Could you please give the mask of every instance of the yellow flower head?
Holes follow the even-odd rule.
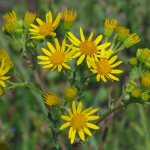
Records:
[[[77,65],[80,65],[86,57],[86,61],[87,60],[90,58],[95,58],[98,53],[99,55],[100,50],[105,49],[111,45],[111,43],[110,42],[102,44],[99,44],[101,41],[103,37],[101,34],[94,40],[92,40],[93,36],[93,32],[91,32],[91,33],[87,39],[86,39],[84,35],[83,30],[84,29],[80,28],[80,36],[81,40],[80,40],[74,36],[71,32],[68,32],[68,38],[70,41],[74,46],[73,51],[74,49],[75,53],[74,57],[79,57],[78,62],[77,60]]]
[[[1,49],[0,50],[0,63],[3,59],[5,61],[5,65],[11,67],[9,68],[13,68],[14,64],[10,58],[7,52],[5,51],[7,50]]]
[[[76,134],[78,131],[79,136],[83,142],[85,139],[85,132],[88,136],[92,136],[92,134],[90,130],[87,128],[95,129],[96,131],[100,127],[92,123],[89,123],[89,121],[91,121],[99,119],[100,117],[96,115],[92,115],[95,113],[99,110],[98,108],[92,109],[92,107],[88,108],[84,110],[82,110],[82,102],[79,102],[78,105],[77,105],[74,100],[72,103],[72,111],[70,108],[68,111],[68,115],[70,116],[63,115],[61,116],[62,120],[68,121],[66,122],[68,123],[64,123],[60,128],[60,130],[64,130],[65,128],[70,127],[69,132],[69,137],[71,144],[73,144],[75,140]]]
[[[43,98],[44,102],[47,106],[57,106],[59,103],[60,99],[59,98],[55,93],[51,92],[46,92],[48,93],[43,94]]]
[[[146,48],[139,48],[137,51],[137,58],[142,62],[146,62],[149,58],[150,60],[150,49]]]
[[[135,44],[140,42],[140,38],[139,37],[136,33],[131,33],[133,34],[130,34],[126,40],[124,42],[125,47],[128,48]]]
[[[72,25],[74,22],[77,16],[77,15],[76,11],[66,9],[63,13],[64,29],[65,28],[67,30],[71,30],[69,29],[73,26]]]
[[[78,93],[78,89],[74,86],[68,86],[65,90],[65,98],[69,100],[74,100]]]
[[[52,68],[52,70],[56,69],[57,67],[59,72],[62,70],[62,66],[63,67],[67,69],[70,69],[70,66],[66,63],[69,61],[73,58],[73,56],[74,52],[69,50],[71,49],[70,46],[67,50],[66,48],[66,43],[65,38],[62,42],[62,44],[61,48],[57,38],[55,38],[55,46],[57,48],[54,48],[54,46],[49,42],[47,42],[47,46],[49,47],[49,50],[48,50],[44,48],[42,48],[43,53],[47,56],[38,56],[37,58],[41,60],[38,64],[44,65],[43,66],[43,68]]]
[[[114,62],[117,60],[118,56],[116,55],[111,57],[111,55],[109,53],[111,53],[111,51],[106,51],[101,51],[100,57],[94,60],[95,59],[89,59],[90,66],[90,70],[95,74],[96,74],[97,81],[100,81],[101,78],[104,82],[107,82],[106,78],[118,81],[120,80],[112,74],[119,74],[123,72],[122,70],[118,69],[114,69],[114,68],[122,63],[122,61]],[[108,56],[107,54],[106,56],[108,57],[102,57],[105,56],[105,52],[106,53],[108,52]]]
[[[50,10],[47,14],[46,12],[46,21],[42,21],[40,18],[36,18],[36,20],[38,24],[39,25],[31,24],[31,27],[33,28],[29,29],[30,35],[31,33],[32,38],[38,39],[42,39],[48,36],[56,36],[56,33],[54,31],[58,26],[61,18],[61,14],[59,13],[56,18],[54,22],[53,23],[53,19],[51,11]]]
[[[150,96],[148,92],[143,92],[141,95],[141,99],[144,101],[149,101],[150,100]]]
[[[104,35],[108,37],[110,37],[114,30],[115,29],[117,28],[118,23],[117,19],[110,19],[106,18],[104,22]]]
[[[9,79],[11,77],[9,76],[5,76],[5,74],[9,71],[10,67],[8,65],[7,67],[4,60],[2,60],[0,68],[0,86],[5,87],[6,87],[6,85],[4,81]]]
[[[24,26],[25,28],[29,28],[30,27],[30,23],[31,25],[34,21],[36,17],[36,14],[28,11],[28,12],[25,13],[24,20]]]
[[[141,82],[142,86],[146,88],[150,88],[150,72],[148,72],[144,73],[141,77]]]
[[[134,88],[131,93],[131,95],[135,98],[140,98],[141,96],[141,89],[138,88]]]
[[[119,26],[116,28],[117,34],[117,40],[122,42],[127,39],[127,38],[130,34],[130,30],[127,28],[123,26]]]
[[[4,28],[2,29],[8,32],[14,32],[17,27],[17,25],[18,19],[16,14],[15,11],[11,11],[13,12],[9,12],[5,14],[2,16],[4,21],[4,24],[2,28]]]
[[[137,58],[136,57],[132,57],[129,59],[129,63],[131,66],[135,66],[137,63]]]

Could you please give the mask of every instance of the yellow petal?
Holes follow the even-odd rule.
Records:
[[[92,109],[92,107],[90,107],[88,108],[83,111],[82,110],[82,114],[85,114],[91,111]]]
[[[65,38],[62,42],[62,44],[61,51],[64,52],[65,50],[66,43]]]
[[[61,18],[61,14],[59,12],[53,24],[54,29],[57,27],[59,23]]]
[[[90,136],[92,136],[92,134],[90,130],[88,128],[84,127],[84,129],[83,129],[86,134]]]
[[[80,65],[83,61],[85,57],[85,55],[83,53],[78,60],[77,63],[77,65]]]
[[[2,87],[6,87],[6,85],[1,79],[0,84]]]
[[[5,70],[2,70],[1,75],[3,75],[7,73],[9,71],[10,67],[8,66],[3,69]]]
[[[60,51],[60,46],[59,42],[57,38],[55,38],[55,42],[56,50],[59,51]]]
[[[90,116],[87,118],[87,122],[88,121],[96,120],[100,118],[99,116]]]
[[[81,113],[82,109],[82,102],[79,102],[79,103],[77,107],[77,113]]]
[[[74,129],[71,135],[71,144],[73,144],[75,140],[76,133],[76,129],[75,131]]]
[[[66,121],[70,121],[71,119],[71,118],[67,116],[61,115],[61,119],[65,120]]]
[[[48,49],[42,48],[43,54],[44,52],[47,56],[51,56],[51,55],[50,51],[46,50]]]
[[[85,139],[85,136],[83,130],[82,129],[78,131],[78,133],[82,141],[86,140]]]
[[[102,76],[101,74],[101,78],[104,82],[108,82],[107,81],[104,75]]]
[[[35,29],[39,29],[39,27],[33,24],[30,25],[30,26]]]
[[[96,77],[97,81],[100,81],[100,77],[101,77],[98,73]]]
[[[76,113],[76,104],[74,100],[72,103],[72,110],[75,115]]]
[[[47,45],[51,51],[51,52],[55,52],[56,51],[52,44],[49,42],[47,42]]]
[[[62,65],[58,65],[58,70],[60,73],[62,69]]]
[[[73,115],[72,111],[70,110],[72,109],[68,109],[68,113],[71,118]]]
[[[43,25],[43,21],[39,18],[36,18],[36,22],[37,21],[39,25]]]
[[[80,30],[80,35],[82,43],[84,40],[85,42],[85,38],[83,33],[83,29],[81,27]]]
[[[6,80],[10,78],[10,76],[3,76],[2,75],[1,80]]]
[[[111,74],[107,75],[110,76],[108,77],[116,81],[119,81],[119,79]]]
[[[107,43],[105,43],[98,46],[97,47],[98,50],[103,49],[104,49],[110,46],[112,44],[109,42]]]
[[[73,129],[74,128],[70,127],[69,132],[69,138],[70,140],[73,130]]]
[[[89,37],[88,40],[89,41],[91,41],[93,37],[93,32],[91,32]]]
[[[72,57],[76,58],[78,57],[83,53],[80,52],[76,52],[74,56]]]
[[[79,45],[81,43],[79,39],[74,36],[71,32],[68,32],[68,34],[72,40],[73,40]]]
[[[96,46],[97,45],[99,44],[99,41],[100,43],[103,37],[103,35],[101,33],[95,40],[94,42]]]
[[[123,72],[123,71],[118,69],[115,69],[111,70],[111,73],[114,74],[119,74]]]
[[[109,60],[109,64],[111,64],[115,62],[118,57],[116,54],[115,56],[114,56]]]
[[[87,117],[97,112],[98,110],[99,112],[99,108],[94,108],[96,109],[92,109],[91,111],[84,115]]]
[[[45,60],[49,60],[49,57],[45,56],[37,56],[38,59]]]
[[[61,126],[59,130],[63,130],[71,125],[71,124],[72,123],[69,122],[65,123]]]
[[[86,123],[86,126],[92,129],[99,129],[99,126],[95,125],[91,123]]]
[[[74,45],[77,46],[79,46],[79,44],[73,40],[73,39],[68,36],[69,41]]]
[[[46,23],[52,23],[52,14],[50,10],[47,14],[46,12]]]
[[[38,64],[45,65],[50,63],[50,61],[40,61],[42,62],[38,62]]]
[[[113,68],[121,64],[122,62],[123,61],[119,61],[117,62],[110,66]]]
[[[43,68],[49,68],[53,67],[53,64],[47,64],[49,65],[44,65]]]
[[[70,66],[65,63],[64,63],[61,65],[67,69],[70,69]]]

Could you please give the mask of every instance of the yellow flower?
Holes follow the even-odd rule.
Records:
[[[2,29],[8,32],[14,32],[16,28],[18,19],[16,14],[15,11],[11,11],[13,12],[9,12],[5,14],[2,16],[4,21],[4,24],[2,28],[4,28]]]
[[[55,47],[57,48],[54,48],[52,44],[49,42],[47,42],[47,46],[48,46],[50,50],[46,50],[48,49],[42,48],[43,53],[47,56],[38,56],[37,58],[41,60],[43,60],[38,63],[39,64],[43,65],[43,68],[52,68],[52,70],[56,69],[57,67],[59,72],[62,70],[62,66],[63,67],[67,69],[70,69],[70,66],[67,64],[65,64],[73,58],[74,51],[70,51],[70,46],[66,51],[66,43],[65,38],[62,42],[62,44],[61,48],[57,38],[55,38]]]
[[[129,60],[129,62],[131,66],[135,66],[137,64],[137,60],[136,57],[131,57]]]
[[[30,27],[30,23],[31,25],[34,21],[36,17],[36,14],[28,11],[28,12],[25,13],[24,20],[24,24],[25,28],[29,28]]]
[[[74,100],[77,95],[78,91],[78,89],[74,86],[68,86],[65,90],[65,98],[69,100]]]
[[[110,46],[112,44],[108,42],[109,43],[100,44],[99,46],[99,44],[101,41],[103,37],[101,34],[94,40],[92,40],[93,36],[93,32],[91,32],[88,38],[89,39],[85,39],[84,32],[83,34],[83,30],[84,29],[80,28],[80,34],[81,40],[80,40],[74,36],[71,32],[68,32],[68,38],[70,41],[74,46],[73,51],[74,49],[75,53],[74,57],[79,57],[78,62],[77,60],[77,65],[80,65],[86,57],[86,60],[90,59],[88,58],[93,58],[97,57],[97,54],[99,54],[100,50],[104,49]]]
[[[137,58],[142,62],[146,62],[149,58],[150,60],[150,49],[146,48],[139,48],[137,51]]]
[[[102,50],[99,58],[95,59],[96,60],[92,59],[89,59],[90,66],[90,70],[95,74],[96,74],[97,81],[100,81],[101,78],[104,82],[107,82],[106,78],[118,81],[120,80],[112,74],[119,74],[123,72],[122,70],[118,69],[114,69],[114,68],[122,63],[122,61],[117,61],[119,62],[114,63],[118,57],[117,55],[111,57],[112,50],[108,51]],[[106,56],[105,53],[108,53]]]
[[[140,42],[140,38],[139,37],[136,33],[131,33],[133,34],[130,34],[126,40],[124,42],[125,47],[128,48],[135,44]]]
[[[117,34],[117,40],[122,42],[127,39],[127,38],[130,34],[130,30],[127,28],[123,26],[119,26],[116,28]]]
[[[138,88],[134,88],[131,93],[131,95],[135,98],[140,98],[141,96],[141,89]]]
[[[43,93],[43,97],[44,103],[48,106],[54,106],[58,105],[59,101],[59,97],[54,93],[52,92],[48,92],[44,94]]]
[[[7,50],[1,49],[0,50],[0,63],[2,59],[3,60],[5,61],[5,65],[11,67],[9,68],[13,68],[14,64],[10,58],[7,52],[5,51]]]
[[[104,22],[104,34],[105,36],[110,37],[114,30],[115,29],[117,28],[118,22],[116,19],[110,19],[106,18]]]
[[[75,140],[76,133],[78,132],[79,136],[83,142],[85,139],[85,132],[88,136],[92,136],[92,134],[90,130],[87,128],[95,129],[96,131],[100,127],[92,123],[89,123],[89,121],[91,121],[99,119],[100,117],[96,115],[92,115],[95,113],[99,110],[98,108],[92,109],[92,107],[88,108],[84,110],[82,110],[82,102],[79,102],[77,106],[74,100],[72,103],[72,111],[70,108],[68,111],[68,115],[70,116],[63,115],[61,116],[62,120],[68,121],[66,122],[68,123],[64,123],[60,128],[60,130],[64,130],[65,128],[70,127],[69,132],[69,137],[71,144],[73,144]]]
[[[149,101],[150,100],[150,96],[148,92],[143,92],[141,95],[142,100],[147,101]]]
[[[71,28],[73,23],[74,23],[75,20],[77,15],[76,11],[66,9],[63,13],[64,29],[65,27],[66,30],[70,30],[70,28]]]
[[[148,72],[144,73],[141,77],[141,82],[142,86],[146,88],[150,88],[150,72]]]
[[[46,21],[42,21],[40,18],[36,18],[36,20],[38,24],[39,25],[31,24],[31,27],[33,28],[29,29],[29,30],[32,37],[33,38],[38,39],[42,39],[48,36],[56,36],[56,33],[53,31],[57,28],[61,18],[61,14],[59,13],[56,18],[54,22],[53,21],[52,14],[50,10],[47,14],[46,12]]]
[[[5,65],[5,61],[3,60],[2,60],[0,68],[0,86],[5,87],[6,87],[6,85],[4,81],[10,78],[10,76],[5,76],[5,74],[9,71],[10,67]]]

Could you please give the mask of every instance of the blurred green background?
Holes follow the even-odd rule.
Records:
[[[56,17],[56,12],[62,11],[66,8],[75,9],[79,15],[71,31],[77,34],[81,25],[85,30],[87,34],[92,30],[96,34],[103,32],[103,22],[106,17],[115,18],[119,20],[120,25],[124,25],[130,28],[132,32],[139,34],[142,40],[139,44],[125,51],[125,56],[134,56],[138,47],[150,47],[150,13],[149,0],[81,0],[72,1],[66,0],[12,0],[0,0],[0,11],[1,15],[6,12],[14,9],[20,17],[24,16],[24,13],[28,10],[35,12],[39,16],[44,16],[45,12],[52,10]],[[51,132],[49,128],[49,124],[44,107],[45,107],[42,102],[42,97],[36,93],[25,88],[17,88],[16,90],[10,91],[4,96],[0,98],[0,150],[5,150],[6,144],[10,150],[54,150],[54,145]],[[147,106],[133,105],[117,114],[116,114],[108,134],[107,140],[104,146],[104,150],[150,150],[150,120],[149,118],[150,110]],[[121,78],[121,82],[117,83],[109,83],[106,85],[102,84],[96,84],[95,80],[92,80],[87,88],[85,88],[83,92],[85,105],[88,106],[92,105],[101,107],[101,113],[103,114],[108,107],[108,91],[111,89],[107,86],[115,86],[116,93],[114,94],[115,98],[119,97],[120,90],[125,82],[125,78],[127,78],[129,67]],[[0,47],[7,49],[17,68],[29,81],[33,79],[33,76],[29,76],[28,72],[32,73],[32,70],[26,68],[26,64],[23,63],[17,55],[17,46],[10,38],[0,31]],[[61,90],[65,83],[60,76],[56,72],[47,74],[47,72],[41,69],[41,76],[47,89],[55,91],[62,94]],[[98,131],[93,138],[88,138],[79,149],[97,149],[100,142],[100,137],[103,131]],[[2,25],[2,16],[0,16],[0,25]],[[127,65],[127,59],[125,63]]]

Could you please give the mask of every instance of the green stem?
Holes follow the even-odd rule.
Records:
[[[97,124],[98,124],[106,118],[111,114],[119,110],[120,109],[125,107],[129,105],[130,104],[135,103],[144,104],[145,102],[141,100],[137,100],[133,99],[135,100],[129,100],[123,103],[124,104],[121,103],[117,106],[110,110],[104,114],[102,116],[98,121]]]

